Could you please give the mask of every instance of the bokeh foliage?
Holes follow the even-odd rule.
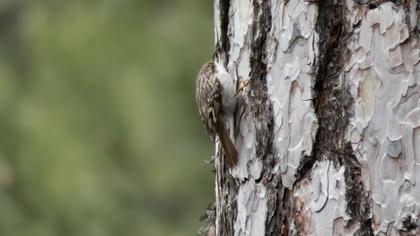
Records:
[[[212,53],[213,43],[212,1],[180,0],[74,0],[70,1],[48,0],[2,0],[0,7],[0,235],[23,235],[46,236],[87,235],[91,236],[122,235],[194,235],[200,225],[198,218],[205,207],[213,198],[212,175],[203,161],[211,156],[211,145],[196,114],[194,99],[195,74]]]

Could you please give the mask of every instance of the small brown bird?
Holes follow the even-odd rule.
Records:
[[[215,141],[215,136],[218,135],[219,139],[226,154],[226,159],[227,163],[230,168],[234,167],[238,161],[238,153],[227,131],[223,122],[224,109],[223,107],[222,98],[223,88],[217,74],[216,67],[213,61],[209,61],[202,67],[196,79],[196,101],[200,117],[212,141]]]

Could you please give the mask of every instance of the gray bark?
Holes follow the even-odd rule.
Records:
[[[217,49],[223,55],[220,59],[229,76],[222,77],[237,84],[250,78],[251,82],[246,92],[238,97],[230,128],[240,157],[238,166],[230,170],[224,165],[220,145],[216,145],[215,220],[209,234],[224,235],[411,235],[419,234],[420,194],[420,128],[420,15],[419,3],[414,0],[399,1],[325,0],[314,1],[294,0],[215,0],[215,30]]]

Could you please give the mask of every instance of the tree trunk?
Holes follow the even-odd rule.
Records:
[[[420,90],[420,4],[415,0],[386,1],[346,0],[215,0],[215,29],[217,49],[224,56],[220,58],[230,76],[225,77],[237,84],[249,79],[251,84],[237,98],[237,105],[231,127],[232,136],[240,156],[238,166],[230,170],[224,165],[220,145],[216,145],[215,220],[209,231],[210,235],[410,235],[420,234]]]

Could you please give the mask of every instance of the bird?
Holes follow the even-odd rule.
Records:
[[[238,152],[231,139],[224,123],[225,109],[223,105],[223,87],[218,75],[216,66],[212,59],[201,67],[196,79],[196,94],[195,98],[198,112],[203,124],[207,131],[212,141],[215,142],[217,135],[221,143],[223,149],[226,154],[226,162],[231,169],[238,164]]]

